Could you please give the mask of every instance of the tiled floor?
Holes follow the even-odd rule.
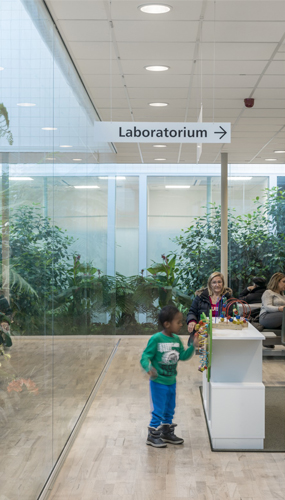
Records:
[[[212,453],[210,447],[199,392],[201,381],[201,374],[197,371],[198,355],[187,362],[179,364],[177,409],[175,421],[179,424],[177,433],[186,440],[183,446],[155,449],[145,445],[146,431],[149,419],[149,407],[148,378],[139,367],[139,359],[146,342],[146,338],[122,338],[116,354],[76,440],[52,490],[49,500],[179,500],[191,498],[197,500],[258,500],[285,499],[285,453]],[[269,359],[264,361],[264,370],[263,379],[266,385],[285,385],[285,361],[281,359]]]

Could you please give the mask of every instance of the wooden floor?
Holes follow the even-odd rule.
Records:
[[[201,375],[197,370],[199,359],[196,355],[189,361],[179,364],[177,409],[175,421],[178,425],[177,434],[185,439],[185,445],[175,447],[170,445],[165,449],[155,449],[145,444],[149,413],[148,377],[140,370],[139,361],[141,353],[146,343],[146,338],[122,338],[119,347],[67,459],[51,492],[49,500],[178,500],[186,499],[205,500],[256,500],[285,499],[285,453],[211,453],[199,392],[201,381]],[[264,363],[264,371],[263,380],[266,385],[285,385],[285,361],[281,359],[266,359]]]

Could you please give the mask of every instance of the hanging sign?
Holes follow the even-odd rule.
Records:
[[[202,145],[201,143],[197,143],[197,150],[196,148],[197,156],[197,163],[199,163],[202,152]],[[202,123],[203,119],[203,106],[201,102],[201,106],[199,116],[197,121],[198,123]]]
[[[120,142],[153,143],[157,142],[174,143],[231,143],[231,123],[202,123],[194,122],[170,123],[164,122],[160,123],[154,122],[94,122],[94,128],[95,140],[102,142]]]

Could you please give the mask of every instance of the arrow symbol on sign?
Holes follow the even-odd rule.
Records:
[[[222,134],[220,138],[218,139],[222,139],[227,133],[225,129],[221,126],[219,126],[222,131],[223,132],[217,131],[219,132],[213,132],[217,134]]]

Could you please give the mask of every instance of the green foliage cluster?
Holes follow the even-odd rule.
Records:
[[[176,255],[169,257],[169,256],[162,255],[163,263],[153,263],[153,265],[146,270],[152,275],[146,278],[146,286],[151,287],[156,293],[158,301],[159,309],[169,304],[174,305],[179,308],[182,312],[188,310],[192,302],[191,298],[180,290],[179,285],[179,277],[177,274],[178,269],[176,265]]]
[[[228,210],[228,238],[229,256],[228,260],[229,286],[233,289],[234,295],[238,295],[240,291],[248,285],[254,276],[262,276],[268,280],[273,273],[284,270],[285,246],[285,191],[275,188],[266,190],[263,203],[256,196],[254,212],[242,215],[236,215],[234,210]],[[220,270],[220,231],[221,207],[213,203],[206,214],[194,219],[195,223],[174,239],[178,246],[177,259],[177,270],[180,286],[188,295],[193,296],[195,291],[206,284],[208,276],[213,272]]]
[[[9,129],[9,120],[7,108],[5,107],[3,103],[0,103],[0,138],[5,136],[10,146],[11,145],[13,144],[13,136],[10,130]]]
[[[145,333],[155,333],[158,310],[165,305],[174,303],[184,314],[189,309],[195,290],[206,285],[208,276],[214,271],[220,269],[220,230],[221,208],[214,204],[203,216],[195,218],[194,224],[175,238],[179,250],[171,255],[162,255],[162,262],[153,264],[147,270],[147,277],[144,269],[139,275],[127,277],[117,273],[115,277],[105,275],[91,263],[81,262],[81,257],[70,250],[75,241],[57,226],[53,226],[50,219],[42,215],[42,209],[36,206],[22,206],[10,212],[10,267],[11,301],[14,317],[13,330],[20,334],[48,334],[52,332],[59,334],[115,333],[117,328],[120,333],[143,333],[138,324],[138,313],[146,314],[150,322]],[[263,204],[257,196],[255,200],[255,208],[252,213],[237,216],[233,210],[228,213],[229,235],[229,284],[236,295],[251,282],[252,277],[258,275],[269,279],[274,272],[283,270],[285,254],[285,192],[277,189],[266,190]],[[101,313],[108,323],[103,324]],[[2,253],[2,243],[0,234],[0,250]]]
[[[68,284],[68,272],[70,256],[69,248],[73,241],[63,230],[56,226],[52,226],[49,218],[42,215],[42,209],[36,206],[23,206],[11,211],[10,220],[10,232],[9,236],[10,252],[11,305],[13,309],[15,326],[20,331],[28,331],[35,334],[43,326],[45,312],[53,307],[53,299],[56,291],[66,288]],[[0,249],[2,255],[2,240],[0,240]]]

